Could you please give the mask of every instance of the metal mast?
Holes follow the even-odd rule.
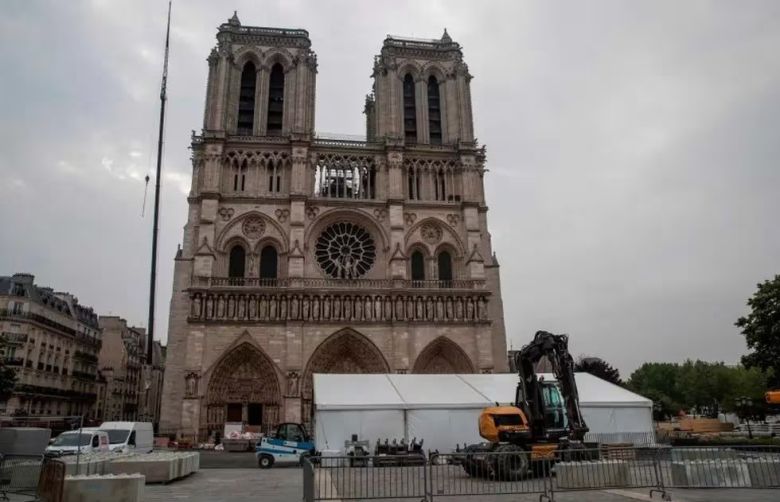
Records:
[[[154,329],[155,308],[156,274],[157,248],[160,191],[161,168],[163,145],[165,107],[167,98],[166,94],[169,50],[170,20],[171,14],[171,0],[169,0],[169,4],[166,33],[164,63],[161,86],[160,99],[160,112],[158,142],[155,185],[155,191],[153,225],[150,283],[149,308],[147,331],[147,364],[152,364]]]

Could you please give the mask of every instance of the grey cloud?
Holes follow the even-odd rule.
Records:
[[[780,6],[775,2],[723,2],[710,2],[302,2],[235,2],[235,7],[204,1],[174,2],[162,226],[157,333],[165,335],[174,255],[188,211],[184,193],[189,177],[189,131],[201,127],[207,67],[205,59],[214,43],[215,28],[237,8],[244,24],[308,28],[319,57],[317,127],[320,131],[360,134],[364,126],[363,96],[370,91],[372,61],[386,33],[438,37],[444,28],[461,44],[474,77],[472,89],[477,136],[488,146],[489,172],[486,183],[493,240],[501,265],[507,331],[515,348],[539,328],[570,332],[575,352],[604,356],[626,372],[646,360],[678,360],[691,356],[735,362],[745,346],[732,324],[758,281],[777,273],[780,253],[778,178],[780,71],[775,59],[780,40]],[[0,82],[0,203],[5,229],[0,251],[4,274],[23,270],[35,273],[40,283],[71,291],[103,313],[121,314],[136,324],[145,324],[150,220],[140,218],[144,175],[152,171],[166,2],[10,2],[0,20],[2,78]]]

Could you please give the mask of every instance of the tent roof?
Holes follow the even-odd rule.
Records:
[[[518,377],[514,374],[407,375],[384,374],[314,374],[314,404],[319,410],[362,409],[481,408],[496,402],[513,402]],[[577,373],[575,376],[580,396],[580,402],[582,407],[652,407],[652,401],[587,373]],[[553,379],[552,374],[541,374],[546,379]]]

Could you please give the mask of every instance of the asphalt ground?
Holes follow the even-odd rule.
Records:
[[[300,502],[303,495],[302,491],[303,473],[299,466],[277,467],[267,470],[259,469],[253,452],[221,452],[203,451],[201,455],[201,471],[185,479],[166,485],[146,485],[144,501],[157,502],[184,500],[191,502],[255,502],[259,500],[275,502]],[[690,490],[682,489],[670,489],[673,502],[729,502],[739,500],[758,502],[777,502],[780,498],[780,490],[724,489]],[[603,491],[587,491],[555,494],[555,500],[559,502],[629,502],[637,500],[650,502],[661,500],[657,493],[652,499],[647,490],[607,490]],[[519,495],[490,494],[477,496],[450,496],[440,499],[455,502],[535,502],[539,500],[539,494]],[[440,484],[449,485],[445,479],[437,479]],[[457,471],[452,471],[453,478]]]

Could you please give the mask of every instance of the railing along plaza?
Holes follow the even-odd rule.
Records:
[[[436,498],[481,497],[518,494],[536,494],[540,500],[554,501],[556,493],[621,489],[647,489],[651,497],[658,494],[664,500],[672,500],[670,489],[709,488],[780,489],[780,447],[687,447],[649,446],[645,447],[618,447],[564,450],[555,452],[545,458],[535,458],[530,452],[461,452],[446,454],[433,453],[414,462],[380,456],[341,456],[311,457],[304,459],[304,500],[308,502],[331,500],[411,499],[430,501]]]

